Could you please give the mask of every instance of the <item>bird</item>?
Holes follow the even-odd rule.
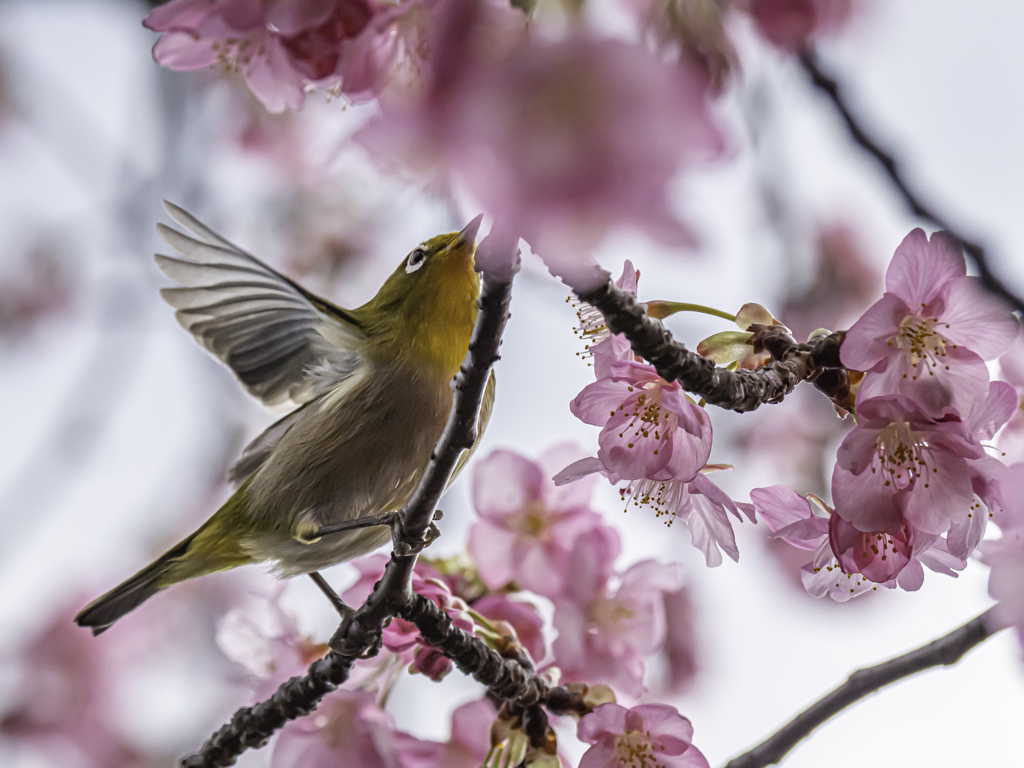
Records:
[[[160,290],[182,326],[232,371],[245,389],[268,406],[291,404],[297,407],[252,440],[228,474],[237,489],[204,524],[139,572],[86,606],[74,620],[97,635],[161,590],[181,581],[253,563],[270,562],[278,578],[309,574],[342,611],[345,607],[319,574],[320,569],[367,554],[391,539],[390,528],[378,525],[318,537],[319,528],[401,509],[414,493],[449,416],[453,395],[450,385],[466,354],[477,313],[480,278],[473,265],[480,215],[460,231],[439,235],[419,244],[401,262],[371,300],[356,309],[345,309],[317,296],[209,228],[179,206],[164,201],[168,215],[187,233],[160,223],[156,229],[178,255],[155,255],[157,266],[178,285]],[[495,396],[495,378],[492,370],[478,418],[476,447],[488,423]],[[455,474],[464,467],[473,449],[462,453]]]

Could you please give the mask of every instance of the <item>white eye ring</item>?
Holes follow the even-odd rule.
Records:
[[[408,256],[405,269],[408,274],[416,271],[424,265],[426,258],[426,252],[421,248],[417,248]]]

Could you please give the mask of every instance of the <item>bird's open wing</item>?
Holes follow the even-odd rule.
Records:
[[[159,234],[184,258],[156,255],[159,269],[182,286],[162,289],[163,298],[177,310],[176,318],[207,349],[230,367],[248,391],[269,406],[284,402],[305,403],[348,377],[358,368],[364,336],[355,318],[344,310],[311,293],[215,233],[178,206],[164,202],[171,219],[192,232],[195,238],[158,223]]]

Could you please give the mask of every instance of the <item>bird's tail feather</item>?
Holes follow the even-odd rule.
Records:
[[[91,628],[94,635],[100,634],[120,618],[136,608],[149,598],[176,580],[167,578],[172,568],[184,558],[197,534],[193,534],[178,544],[155,561],[119,585],[87,605],[75,618],[75,623],[81,626]]]

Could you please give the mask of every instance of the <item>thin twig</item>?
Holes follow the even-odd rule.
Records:
[[[880,142],[869,134],[861,122],[852,112],[835,77],[823,70],[815,53],[811,50],[805,50],[799,54],[800,63],[814,86],[826,95],[842,119],[852,139],[879,163],[890,180],[913,214],[946,231],[960,242],[977,267],[982,284],[991,292],[1001,297],[1019,311],[1024,312],[1024,300],[1009,289],[991,270],[983,246],[966,236],[924,201],[904,177],[893,154],[882,147]]]
[[[664,380],[680,382],[684,389],[705,399],[709,404],[739,412],[751,411],[764,404],[781,402],[801,381],[817,379],[823,372],[840,368],[838,350],[842,340],[842,333],[826,336],[812,344],[798,344],[787,334],[775,334],[766,346],[774,361],[758,370],[730,371],[705,358],[676,341],[660,321],[649,316],[643,304],[638,302],[633,294],[617,287],[610,281],[591,292],[579,295],[580,299],[600,310],[608,327],[614,333],[623,333],[630,341],[634,352],[649,361]]]
[[[411,589],[412,572],[438,503],[462,451],[471,447],[476,439],[476,423],[490,371],[497,355],[508,313],[512,279],[518,267],[518,255],[512,250],[505,260],[505,268],[484,273],[477,318],[466,357],[452,384],[454,391],[451,415],[418,487],[401,514],[401,522],[394,534],[395,551],[368,600],[343,622],[329,643],[331,650],[325,658],[312,664],[306,676],[293,678],[279,688],[269,700],[241,710],[203,745],[199,752],[181,760],[183,768],[219,768],[232,765],[244,750],[263,746],[273,733],[289,721],[312,712],[322,698],[346,680],[356,659],[378,652],[385,621],[405,611],[415,597]],[[480,245],[480,250],[498,262],[488,237]],[[500,686],[513,697],[520,695],[515,685]],[[490,651],[480,638],[470,638],[485,651]],[[524,684],[536,676],[523,675]]]
[[[946,635],[920,648],[878,665],[856,671],[841,685],[812,705],[755,748],[727,763],[726,768],[760,768],[778,763],[793,747],[817,728],[844,709],[873,692],[904,678],[935,666],[955,664],[970,650],[998,631],[999,627],[990,620],[991,609]]]

